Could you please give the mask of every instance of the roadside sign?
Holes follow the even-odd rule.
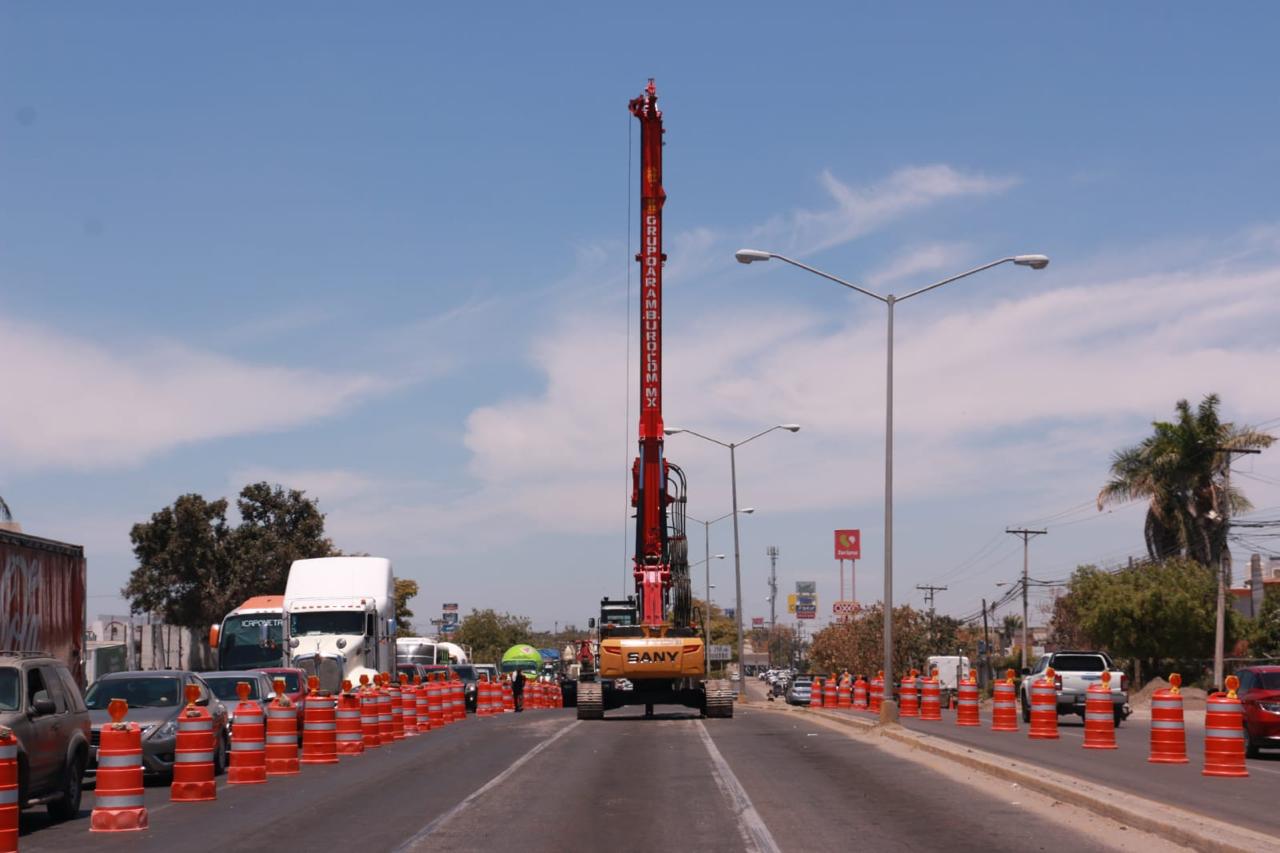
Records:
[[[764,617],[752,617],[752,624],[753,628],[760,628],[764,627],[765,621]]]
[[[816,613],[817,609],[816,605],[797,605],[795,614],[797,619],[816,619]]]
[[[458,614],[455,610],[454,612],[446,612],[442,614],[442,621],[444,625],[449,626],[456,625],[458,622]]]
[[[858,604],[854,601],[837,601],[832,604],[834,614],[854,614],[858,609]]]
[[[797,594],[806,594],[811,595],[816,594],[816,581],[797,581],[795,585],[795,590]]]
[[[736,609],[737,608],[727,607],[723,610],[725,617],[731,619],[735,617]]]
[[[850,559],[854,560],[861,559],[860,548],[860,530],[856,529],[834,530],[835,540],[834,557],[838,560]]]
[[[788,595],[787,600],[787,610],[788,614],[793,614],[796,612],[797,598],[797,594],[793,593]]]
[[[458,608],[458,603],[444,603],[442,607],[442,611],[447,612],[457,612]]]
[[[458,626],[456,623],[447,623],[440,626],[440,633],[444,635],[453,634],[457,630]]]
[[[731,646],[727,645],[713,644],[708,647],[708,660],[713,661],[727,661],[731,660],[732,654]]]

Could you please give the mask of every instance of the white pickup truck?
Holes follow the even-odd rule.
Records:
[[[1110,693],[1117,727],[1129,714],[1126,675],[1116,668],[1107,653],[1092,651],[1060,651],[1043,655],[1031,670],[1024,670],[1019,691],[1024,722],[1029,722],[1031,713],[1030,692],[1031,684],[1041,679],[1048,668],[1053,667],[1057,692],[1057,711],[1058,715],[1075,714],[1084,719],[1087,691],[1091,685],[1100,684],[1103,672],[1110,672]]]

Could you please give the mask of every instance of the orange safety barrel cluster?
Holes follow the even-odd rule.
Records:
[[[422,682],[421,676],[415,675],[413,679],[415,694],[415,711],[417,723],[417,732],[426,734],[431,729],[429,717],[429,703],[427,685]]]
[[[909,674],[903,678],[900,684],[900,717],[919,717],[919,712],[916,679],[918,674],[916,670],[911,670]]]
[[[419,731],[417,713],[417,688],[410,682],[406,674],[400,673],[400,687],[402,698],[402,712],[403,732],[405,737],[416,737]]]
[[[811,683],[810,700],[810,707],[823,707],[823,687],[822,680],[815,676]]]
[[[941,692],[937,669],[932,670],[930,677],[923,680],[921,694],[920,719],[930,721],[941,721]]]
[[[837,708],[848,709],[852,706],[852,692],[850,683],[846,677],[842,677],[837,686]]]
[[[367,674],[361,674],[360,679],[360,689],[359,693],[362,735],[362,742],[366,748],[373,748],[380,747],[382,742],[380,729],[378,699],[376,692],[372,688]]]
[[[1115,714],[1110,688],[1111,672],[1103,671],[1100,683],[1089,686],[1086,693],[1085,726],[1083,749],[1116,749],[1114,718]]]
[[[177,734],[171,793],[171,802],[202,802],[216,799],[215,767],[216,739],[214,728],[215,722],[207,708],[196,704],[200,697],[200,687],[189,683],[185,689],[186,706],[179,714],[177,725]]]
[[[854,684],[852,705],[853,709],[864,710],[868,709],[868,686],[866,681],[862,676],[858,676]]]
[[[1245,760],[1245,744],[1243,724],[1243,705],[1236,693],[1239,685],[1239,679],[1233,675],[1226,679],[1227,693],[1215,692],[1207,698],[1205,721],[1205,746],[1203,776],[1248,777]]]
[[[352,683],[345,679],[342,684],[342,692],[338,695],[335,716],[335,750],[340,755],[355,755],[362,754],[364,750],[364,742],[362,720],[361,697],[354,692]]]
[[[261,705],[256,701],[249,701],[250,683],[242,681],[236,687],[240,701],[236,706],[232,732],[230,765],[228,769],[228,784],[261,784],[267,782],[265,742],[265,721]]]
[[[837,678],[833,673],[824,684],[824,706],[831,708],[837,707],[838,699]]]
[[[971,670],[966,678],[961,679],[957,687],[956,712],[956,725],[964,727],[976,727],[981,725],[979,715],[979,691],[976,670]]]
[[[1183,698],[1180,690],[1182,679],[1180,673],[1172,673],[1169,677],[1170,688],[1156,690],[1152,697],[1151,710],[1150,750],[1149,763],[1189,764],[1187,753]]]
[[[128,706],[124,699],[112,699],[107,709],[112,721],[102,726],[98,756],[98,769],[95,788],[95,806],[91,814],[90,832],[122,832],[146,830],[150,821],[144,803],[144,790],[141,731],[137,724],[125,722]],[[0,843],[0,850],[17,850],[17,797],[15,768],[13,797],[14,813],[14,836],[12,847]],[[0,735],[0,762],[8,754],[4,738]],[[8,748],[16,759],[16,741]],[[3,773],[0,771],[0,792],[3,792]]]
[[[336,734],[336,710],[334,697],[327,691],[319,690],[319,677],[311,676],[308,680],[309,691],[304,708],[302,757],[299,762],[304,765],[323,764],[332,764],[338,762]]]
[[[993,686],[992,731],[1011,732],[1017,732],[1019,728],[1017,709],[1015,678],[1015,673],[1014,669],[1007,669],[1005,681],[996,682]]]
[[[879,670],[871,682],[869,698],[870,706],[869,710],[874,713],[879,713],[883,704],[884,686],[884,672]]]
[[[265,747],[266,757],[266,770],[268,777],[299,774],[297,709],[286,693],[286,685],[284,679],[275,679],[274,684],[275,697],[269,705],[267,710]]]

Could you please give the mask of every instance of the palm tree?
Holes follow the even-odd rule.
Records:
[[[1003,620],[1000,632],[1004,640],[1004,646],[1011,648],[1015,643],[1015,639],[1022,626],[1022,620],[1020,616],[1013,614],[1007,614]]]
[[[1228,486],[1226,474],[1234,452],[1263,449],[1274,443],[1274,436],[1249,427],[1221,422],[1218,413],[1220,398],[1215,394],[1207,395],[1194,412],[1185,399],[1176,404],[1177,419],[1172,422],[1153,422],[1154,433],[1136,446],[1118,451],[1112,458],[1111,478],[1096,497],[1099,510],[1109,505],[1142,499],[1149,501],[1143,530],[1149,555],[1156,560],[1184,555],[1206,566],[1217,565],[1226,549],[1229,518],[1253,507],[1238,489]]]
[[[9,507],[3,498],[4,497],[0,497],[0,520],[7,521],[12,521],[12,514]]]

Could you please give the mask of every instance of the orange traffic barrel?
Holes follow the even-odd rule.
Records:
[[[973,727],[980,726],[979,708],[979,690],[976,675],[976,670],[971,670],[967,678],[961,680],[957,686],[956,711],[956,725]]]
[[[866,710],[868,706],[867,683],[862,676],[858,676],[853,687],[853,694],[852,707],[855,709]]]
[[[502,698],[502,708],[504,713],[509,712],[514,712],[514,697],[509,680],[503,680],[501,684]]]
[[[918,700],[916,684],[916,673],[913,669],[909,675],[903,678],[900,684],[900,717],[919,717]]]
[[[992,731],[1015,732],[1019,731],[1015,678],[1015,673],[1013,669],[1008,669],[1006,675],[1006,680],[993,683]]]
[[[1187,754],[1183,698],[1180,692],[1181,674],[1174,673],[1169,676],[1170,688],[1154,691],[1151,704],[1150,763],[1165,763],[1184,764],[1190,762]]]
[[[1029,737],[1033,739],[1058,739],[1056,683],[1054,669],[1048,668],[1042,678],[1031,684],[1031,722]]]
[[[362,741],[366,748],[379,747],[382,743],[381,738],[377,695],[370,684],[368,675],[362,674],[360,678],[359,696],[361,713]]]
[[[490,703],[488,684],[484,679],[479,679],[476,684],[476,708],[475,713],[477,717],[489,716],[490,712],[489,701]]]
[[[851,686],[847,680],[841,679],[837,687],[837,707],[847,709],[851,707]]]
[[[304,709],[303,730],[303,742],[301,764],[333,764],[339,761],[336,743],[336,713],[334,697],[327,691],[318,690],[319,679],[312,675],[309,679],[309,692]]]
[[[824,688],[823,705],[828,708],[836,708],[838,705],[838,695],[837,680],[834,674],[824,682]]]
[[[920,719],[931,721],[941,721],[941,690],[935,669],[933,674],[922,682],[920,713]]]
[[[387,675],[378,673],[375,677],[375,684],[374,691],[377,701],[380,740],[383,745],[389,745],[396,739],[394,731],[395,721],[391,696],[387,687]]]
[[[816,677],[812,679],[810,695],[810,707],[823,707],[823,685],[821,679]]]
[[[1117,749],[1114,724],[1115,714],[1110,687],[1111,672],[1105,671],[1101,675],[1101,683],[1090,685],[1086,693],[1085,726],[1083,747],[1087,749]]]
[[[1203,776],[1248,777],[1245,759],[1245,736],[1243,726],[1243,706],[1236,693],[1239,683],[1238,678],[1233,675],[1226,678],[1227,693],[1215,692],[1207,698],[1205,721],[1205,746]]]
[[[405,738],[403,711],[403,698],[399,683],[388,674],[384,674],[384,687],[389,697],[392,718],[391,729],[393,740],[401,740]]]
[[[441,728],[447,724],[444,710],[442,688],[440,681],[433,675],[429,677],[428,686],[429,717],[430,725],[433,730]]]
[[[107,708],[113,722],[103,725],[100,734],[94,808],[91,815],[90,832],[138,831],[148,828],[148,814],[144,804],[144,790],[141,731],[137,724],[124,722],[128,707],[124,699],[112,699]],[[12,844],[4,844],[4,839],[10,823],[5,820],[0,831],[0,850],[17,851],[17,810],[16,740],[9,744],[4,741],[12,739],[12,733],[6,729],[0,732],[0,762],[13,758],[12,778],[13,782],[12,800],[4,802],[4,811],[8,810],[11,801],[13,809]],[[0,763],[0,795],[4,793],[6,772]]]
[[[13,731],[7,727],[0,726],[0,851],[7,853],[14,853],[18,850],[19,818],[20,808],[19,804],[18,743]],[[138,764],[138,788],[141,789],[141,752],[139,731]],[[145,827],[145,810],[143,810],[144,825]]]
[[[343,680],[343,690],[337,697],[337,705],[335,713],[335,745],[338,755],[355,755],[362,754],[364,750],[364,739],[362,721],[361,699],[353,690],[350,680]]]
[[[878,671],[876,676],[871,681],[869,693],[869,710],[875,713],[879,713],[883,704],[884,682],[883,671]]]
[[[216,800],[215,768],[214,764],[217,736],[214,729],[214,721],[207,708],[194,704],[200,697],[200,687],[189,683],[184,690],[188,705],[178,714],[176,744],[171,790],[171,802],[196,802]]]
[[[250,683],[241,681],[236,687],[240,701],[236,706],[232,730],[231,754],[227,780],[228,784],[258,784],[267,782],[265,742],[265,722],[262,707],[257,701],[249,701]]]
[[[265,743],[266,771],[268,776],[285,775],[293,775],[299,773],[298,748],[298,732],[297,709],[286,694],[286,686],[283,679],[274,679],[275,697],[267,708]]]
[[[406,737],[417,736],[419,729],[417,711],[417,690],[413,684],[409,683],[408,676],[402,673],[400,677],[400,687],[402,699],[402,709],[403,731]]]
[[[422,682],[421,676],[415,675],[413,679],[415,694],[415,711],[417,722],[417,731],[424,734],[430,730],[429,709],[429,699],[426,684]]]
[[[460,678],[455,675],[450,686],[450,693],[453,711],[454,719],[458,721],[465,720],[466,716],[465,698],[464,685]]]

